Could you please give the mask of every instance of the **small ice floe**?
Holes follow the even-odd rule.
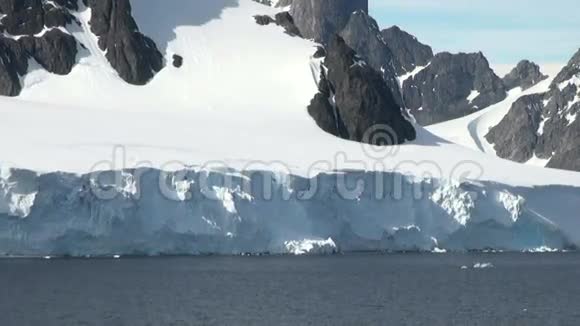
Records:
[[[493,264],[488,262],[489,263],[478,263],[480,262],[476,263],[473,266],[474,269],[479,269],[494,268],[494,266]]]
[[[121,257],[121,255],[114,255],[113,258],[116,259],[120,259]]]
[[[296,255],[313,254],[331,254],[337,251],[337,247],[334,241],[330,238],[325,240],[321,240],[307,239],[296,241],[287,241],[284,243],[287,254],[288,253]]]
[[[560,250],[544,246],[539,247],[530,249],[524,250],[524,252],[531,253],[552,253],[557,252]]]
[[[446,253],[447,251],[448,250],[437,248],[439,247],[435,247],[432,251],[434,253]]]
[[[462,270],[467,270],[468,268],[468,266],[464,265],[462,266],[461,267]]]
[[[44,256],[43,259],[48,260],[52,259],[52,257],[50,256]]]

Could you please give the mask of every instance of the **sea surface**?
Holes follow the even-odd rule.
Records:
[[[193,257],[94,259],[0,259],[0,326],[129,325],[403,325],[580,325],[580,253],[526,254],[479,254],[358,254],[300,257]]]

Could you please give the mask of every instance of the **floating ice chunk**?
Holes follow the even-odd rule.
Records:
[[[493,264],[488,262],[487,263],[483,263],[477,262],[479,263],[475,263],[473,266],[474,269],[481,269],[494,268],[494,266]]]
[[[534,248],[526,250],[523,252],[536,253],[543,253],[554,252],[558,252],[559,250],[545,246],[541,246],[541,247]]]
[[[296,241],[286,241],[284,244],[287,252],[295,255],[314,254],[326,254],[335,252],[337,247],[334,241],[330,238],[324,240],[317,240],[307,239]]]

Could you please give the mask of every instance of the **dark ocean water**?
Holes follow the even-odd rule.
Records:
[[[51,325],[281,325],[543,325],[580,325],[580,253],[556,254],[359,254],[316,257],[207,257],[71,260],[0,259],[0,326]],[[492,263],[494,268],[472,269],[475,263]]]

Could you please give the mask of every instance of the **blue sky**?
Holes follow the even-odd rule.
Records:
[[[421,41],[432,46],[435,51],[468,52],[482,50],[492,64],[513,64],[524,58],[540,63],[566,63],[580,47],[580,0],[369,0],[371,13],[382,28],[397,25],[418,37]]]

